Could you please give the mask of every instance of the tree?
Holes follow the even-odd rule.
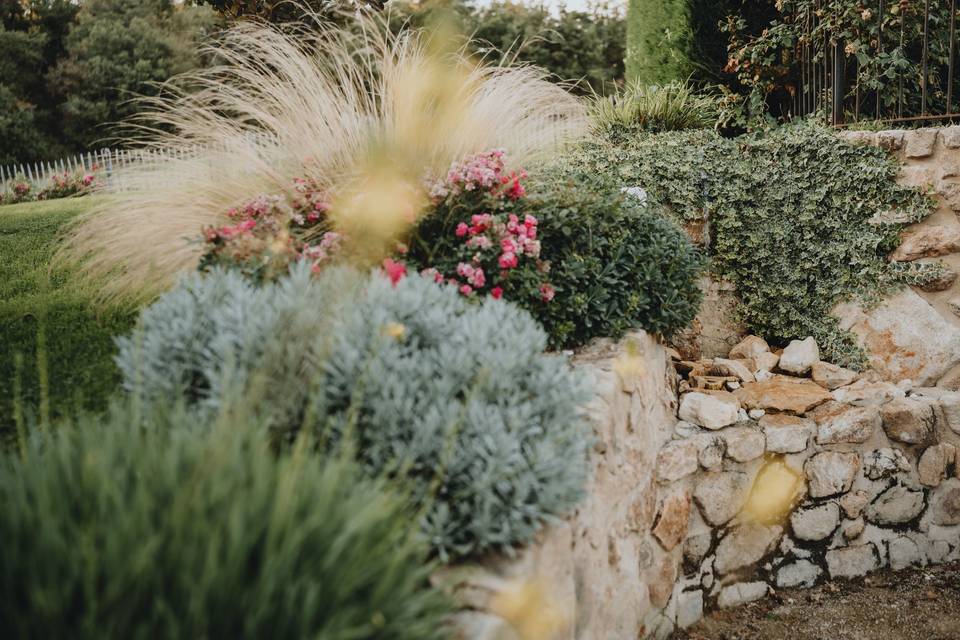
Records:
[[[691,75],[693,68],[691,60],[693,41],[689,0],[630,0],[628,4],[626,70],[627,80],[644,85],[667,83],[676,80],[684,80]]]
[[[286,0],[196,0],[196,4],[207,4],[222,14],[231,18],[258,17],[273,22],[285,22],[299,20],[304,16],[304,8],[322,15],[329,15],[332,20],[338,11],[343,11],[359,7],[365,7],[371,9],[382,9],[385,5],[387,0],[300,0],[296,1]]]
[[[117,133],[116,124],[134,114],[139,105],[131,99],[141,95],[156,95],[159,84],[200,64],[196,42],[212,24],[209,12],[198,8],[175,5],[171,0],[86,0],[66,40],[66,55],[48,76],[49,87],[58,100],[63,137],[71,146],[83,148]]]

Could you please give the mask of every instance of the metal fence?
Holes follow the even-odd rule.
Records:
[[[957,0],[865,0],[858,4],[845,0],[805,0],[790,18],[799,33],[792,66],[793,84],[791,112],[796,115],[821,114],[830,125],[841,126],[865,120],[891,122],[960,119],[957,90]]]

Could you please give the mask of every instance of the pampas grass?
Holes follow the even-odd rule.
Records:
[[[425,175],[439,175],[464,155],[504,147],[513,163],[531,165],[563,143],[584,134],[589,122],[584,105],[546,77],[546,72],[530,66],[487,66],[470,60],[462,47],[442,28],[391,35],[380,18],[363,18],[354,32],[319,23],[291,30],[245,20],[230,29],[208,53],[218,65],[181,77],[158,98],[146,99],[147,112],[133,123],[134,133],[126,143],[160,151],[163,158],[119,170],[114,184],[123,188],[71,228],[58,255],[58,262],[78,264],[83,273],[106,283],[103,296],[143,302],[169,287],[183,270],[195,268],[201,250],[201,228],[226,223],[225,211],[257,195],[289,193],[293,176],[309,178],[326,188],[343,192],[358,184],[374,190],[379,182],[368,177],[390,166],[396,175],[384,182],[406,181],[419,184]]]

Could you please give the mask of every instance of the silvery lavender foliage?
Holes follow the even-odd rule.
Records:
[[[451,288],[414,275],[393,284],[380,274],[364,279],[353,271],[335,270],[316,279],[305,269],[294,269],[290,276],[261,287],[249,285],[241,277],[224,271],[189,279],[145,311],[134,335],[121,341],[119,360],[127,388],[155,401],[185,401],[205,412],[219,407],[239,387],[242,398],[256,397],[258,410],[268,413],[272,430],[289,441],[308,424],[326,448],[346,443],[371,475],[396,477],[409,490],[424,530],[437,553],[446,560],[528,542],[546,522],[567,512],[582,497],[587,471],[588,430],[579,408],[587,398],[586,381],[560,356],[545,354],[546,335],[530,315],[504,301],[489,299],[474,305]]]

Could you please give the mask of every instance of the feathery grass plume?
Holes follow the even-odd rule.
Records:
[[[392,200],[402,182],[417,191],[425,174],[438,174],[465,155],[493,148],[506,148],[512,160],[528,166],[565,141],[584,135],[589,126],[585,106],[562,87],[548,81],[546,72],[530,66],[487,66],[470,59],[461,41],[442,28],[391,35],[382,18],[365,17],[353,32],[322,22],[286,28],[246,20],[235,25],[207,53],[221,64],[180,77],[161,97],[146,99],[148,111],[134,122],[135,134],[126,142],[160,152],[145,162],[121,169],[115,179],[116,195],[70,229],[58,260],[81,263],[87,276],[110,276],[103,296],[144,301],[170,286],[180,271],[194,267],[201,252],[200,233],[204,226],[224,224],[226,210],[262,193],[290,193],[292,177],[300,176],[336,193],[344,204],[333,222],[348,227],[350,217],[366,223],[364,209]],[[415,195],[392,205],[405,219],[427,200]]]

